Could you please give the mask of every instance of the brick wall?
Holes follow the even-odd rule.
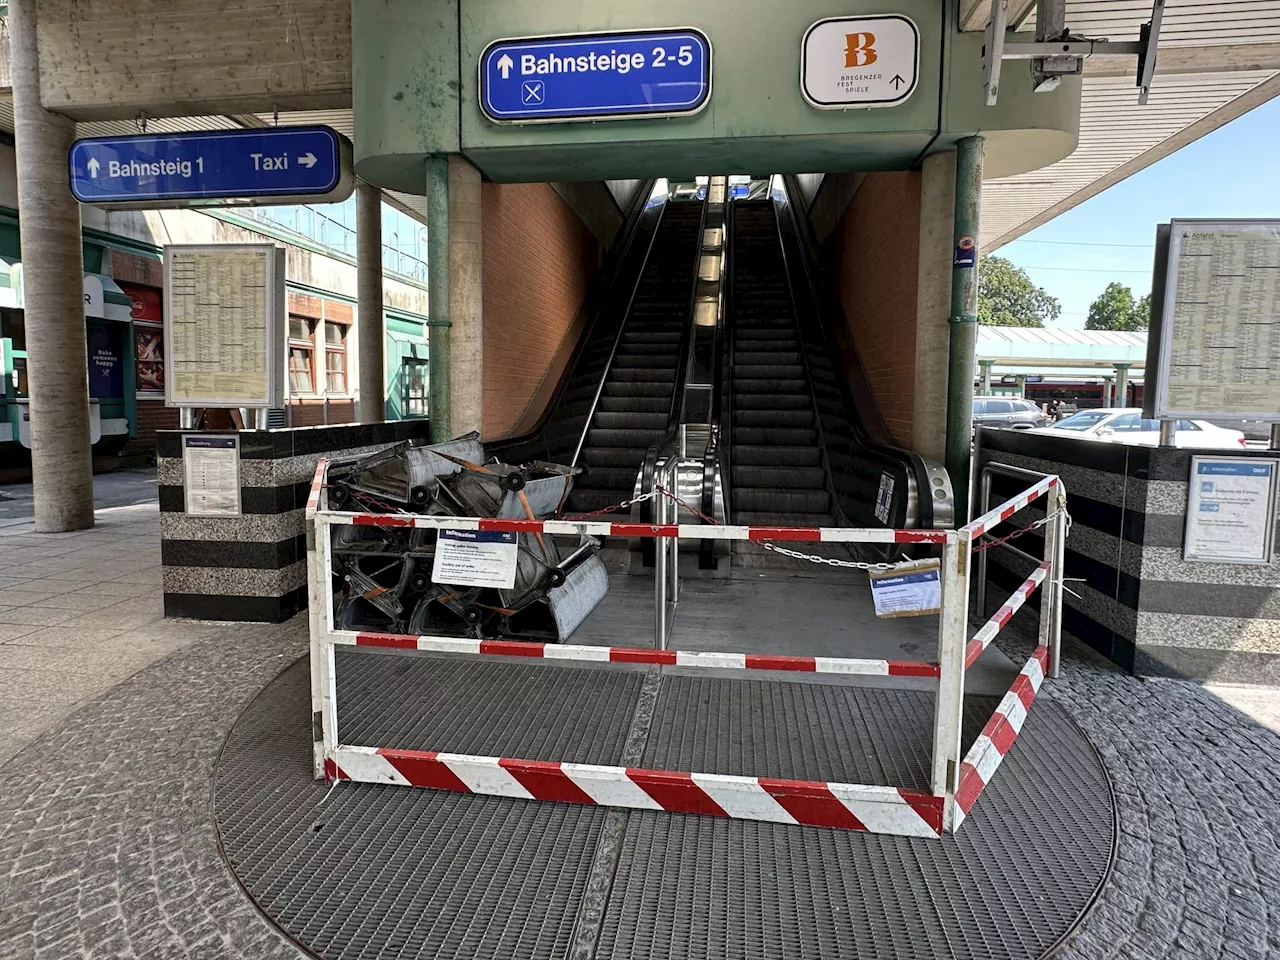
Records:
[[[848,339],[859,355],[888,428],[895,441],[911,448],[914,410],[921,180],[917,171],[868,174],[831,234],[832,273],[848,326]]]
[[[548,184],[484,184],[482,189],[483,271],[483,303],[484,437],[491,440],[507,436],[524,415],[585,297],[596,267],[598,253],[596,239]]]
[[[137,401],[137,436],[131,439],[123,450],[128,454],[154,453],[155,449],[155,434],[157,430],[169,430],[178,428],[179,420],[179,412],[177,408],[166,407],[162,399]]]

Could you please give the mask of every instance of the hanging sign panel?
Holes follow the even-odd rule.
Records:
[[[1160,419],[1231,417],[1280,422],[1280,220],[1204,221],[1171,221],[1159,349],[1155,414]]]
[[[711,90],[711,44],[699,30],[688,28],[653,31],[524,38],[495,41],[482,53],[479,66],[479,94],[481,110],[496,123],[526,123],[678,116],[696,113],[708,102]]]
[[[914,22],[900,14],[872,17],[846,17],[821,20],[811,26],[803,37],[801,60],[801,87],[804,98],[812,107],[828,110],[895,106],[907,100],[914,91],[918,80],[920,38]]]
[[[515,532],[440,529],[437,540],[432,575],[433,582],[457,586],[479,586],[510,589],[514,586],[518,561],[518,545]]]

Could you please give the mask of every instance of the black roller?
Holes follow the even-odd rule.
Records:
[[[409,497],[410,503],[416,506],[424,506],[432,500],[430,489],[424,486],[413,486],[409,492]]]
[[[328,496],[330,504],[335,507],[341,507],[346,505],[351,499],[351,489],[344,483],[334,483],[330,485]]]
[[[547,571],[544,579],[549,589],[562,586],[566,579],[566,575],[564,571],[558,568],[552,568]]]

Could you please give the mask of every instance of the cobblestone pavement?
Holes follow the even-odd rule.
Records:
[[[252,906],[219,857],[211,810],[213,768],[223,739],[243,706],[276,672],[303,652],[305,623],[298,617],[287,626],[220,626],[207,638],[142,670],[59,724],[0,768],[0,958],[16,960],[81,957],[152,958],[280,958],[300,956]],[[1129,679],[1087,653],[1075,651],[1059,681],[1046,683],[1043,694],[1067,706],[1097,744],[1115,784],[1122,831],[1113,875],[1093,912],[1057,952],[1065,960],[1220,958],[1251,960],[1280,956],[1280,737],[1193,684]],[[1012,657],[1027,653],[1016,642],[1005,642]]]

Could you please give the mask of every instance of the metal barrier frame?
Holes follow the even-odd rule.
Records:
[[[318,778],[417,786],[480,794],[703,814],[925,837],[956,831],[1013,740],[1044,672],[1033,678],[1032,662],[1043,662],[1058,647],[1056,617],[1041,615],[1040,646],[967,756],[960,757],[964,672],[1031,592],[1049,579],[1060,590],[1060,562],[1045,562],[1009,600],[1007,615],[994,617],[972,639],[968,639],[969,570],[973,541],[1029,503],[1048,494],[1064,505],[1059,479],[1047,476],[1020,495],[959,530],[912,530],[722,526],[676,523],[676,505],[663,496],[653,524],[560,520],[507,520],[330,511],[325,491],[328,461],[319,460],[306,509],[312,681],[314,775]],[[434,653],[668,665],[711,670],[734,669],[931,677],[937,680],[929,792],[896,787],[645,769],[343,744],[339,736],[335,658],[337,647],[394,649]],[[456,636],[408,636],[334,629],[331,526],[347,524],[404,528],[440,528],[656,538],[655,641],[653,649],[460,638]],[[934,544],[942,550],[942,602],[937,662],[682,651],[666,650],[667,631],[678,594],[679,539]],[[1066,510],[1057,510],[1059,526]]]

